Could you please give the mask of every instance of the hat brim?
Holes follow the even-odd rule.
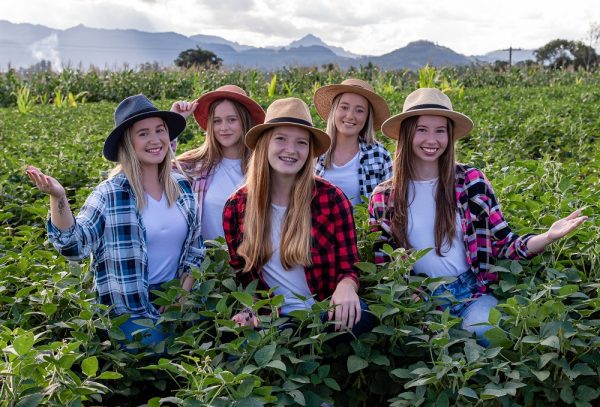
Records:
[[[216,100],[227,99],[233,100],[243,105],[249,112],[254,122],[254,125],[263,124],[265,117],[265,112],[259,104],[249,97],[235,92],[217,90],[215,91],[208,92],[201,96],[195,101],[198,105],[194,112],[194,118],[202,130],[206,131],[210,107]]]
[[[469,117],[461,113],[443,109],[430,108],[426,109],[420,109],[401,113],[391,117],[382,124],[382,132],[388,137],[392,139],[398,140],[402,121],[410,117],[425,115],[443,116],[452,120],[453,126],[454,140],[457,140],[467,135],[474,127],[473,122]]]
[[[390,115],[389,108],[386,101],[382,97],[371,91],[358,86],[337,84],[320,87],[316,90],[313,99],[317,112],[322,119],[326,121],[330,113],[335,97],[344,93],[354,93],[366,98],[371,105],[374,113],[373,123],[376,131],[380,130],[383,123]]]
[[[245,136],[245,143],[247,147],[253,150],[255,147],[261,135],[268,130],[275,127],[290,126],[301,128],[306,130],[314,136],[314,141],[313,156],[317,157],[325,153],[329,149],[331,142],[330,137],[324,132],[314,127],[313,127],[292,122],[279,122],[275,123],[269,123],[258,125],[249,130]]]
[[[136,122],[143,119],[153,117],[159,117],[164,120],[167,126],[170,140],[174,139],[186,128],[186,121],[184,117],[178,113],[158,110],[154,111],[146,112],[133,116],[129,118],[113,129],[105,141],[103,149],[103,155],[108,161],[118,162],[118,153],[120,142],[125,130]]]

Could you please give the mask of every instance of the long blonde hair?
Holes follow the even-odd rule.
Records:
[[[419,115],[402,120],[393,167],[393,177],[385,183],[392,188],[392,205],[388,205],[387,210],[391,211],[392,234],[396,242],[400,247],[411,248],[408,238],[408,201],[410,181],[415,179],[414,156],[412,145],[417,126]],[[444,245],[451,248],[456,226],[455,167],[455,152],[453,140],[453,122],[447,118],[447,131],[449,139],[446,149],[439,159],[438,164],[439,175],[435,197],[436,206],[435,223],[435,251],[438,256],[442,256],[441,252]]]
[[[210,104],[204,143],[201,146],[183,153],[176,158],[182,164],[185,169],[189,169],[199,173],[212,170],[223,158],[223,149],[214,134],[214,124],[213,124],[216,107],[226,101],[231,103],[241,123],[241,128],[242,134],[239,144],[239,151],[242,159],[241,164],[242,173],[246,173],[248,163],[251,151],[245,145],[243,138],[250,128],[255,124],[247,108],[240,103],[234,100],[224,98],[216,101]]]
[[[142,183],[142,167],[133,147],[131,127],[125,130],[120,142],[118,153],[118,160],[119,164],[111,171],[109,176],[112,177],[122,172],[128,180],[134,192],[137,203],[136,207],[140,211],[144,209],[146,205],[146,200]],[[171,163],[174,158],[173,150],[168,146],[166,156],[159,165],[159,180],[167,199],[169,208],[176,202],[180,195],[180,188],[177,182],[171,174],[172,168]],[[167,124],[163,121],[164,125],[168,132]]]
[[[332,156],[336,146],[337,135],[337,131],[335,123],[335,114],[343,94],[339,94],[334,99],[328,117],[327,122],[326,133],[331,137],[331,144],[324,157],[324,164],[325,168],[330,168],[332,164]],[[368,105],[368,115],[364,126],[359,133],[359,139],[370,145],[376,144],[376,132],[374,128],[374,119],[373,121],[374,113],[371,103],[367,101]]]
[[[238,249],[238,253],[245,261],[243,272],[247,272],[254,268],[260,270],[268,261],[274,251],[271,242],[271,169],[268,159],[268,147],[274,129],[270,129],[261,135],[255,147],[254,152],[250,159],[246,184],[247,190],[247,198],[244,219],[244,228],[243,239]],[[297,174],[283,223],[280,244],[280,256],[282,265],[287,270],[296,265],[308,266],[312,264],[311,251],[311,225],[311,203],[315,184],[313,155],[314,143],[311,135],[309,146],[309,154],[304,165]]]

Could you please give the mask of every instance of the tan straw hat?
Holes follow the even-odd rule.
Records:
[[[200,96],[196,101],[198,104],[194,112],[194,117],[196,121],[203,130],[206,130],[208,117],[211,104],[217,100],[226,99],[233,100],[243,105],[249,112],[254,122],[253,125],[262,124],[264,121],[265,113],[261,106],[247,95],[243,89],[235,85],[224,85],[211,92],[208,92]]]
[[[421,88],[414,91],[407,96],[403,106],[403,112],[391,117],[383,123],[382,128],[383,133],[388,137],[397,140],[399,137],[401,124],[404,119],[415,116],[428,115],[442,116],[451,119],[453,123],[454,140],[460,139],[469,133],[473,128],[473,122],[469,117],[461,113],[453,111],[452,104],[449,98],[439,90],[434,88]]]
[[[259,138],[265,131],[271,128],[279,126],[292,126],[305,129],[313,135],[314,146],[313,155],[318,156],[327,151],[331,142],[329,136],[324,132],[314,127],[309,109],[305,102],[300,99],[294,97],[275,100],[267,109],[266,114],[265,123],[254,127],[248,131],[245,137],[245,143],[250,149],[254,149]]]
[[[329,115],[335,98],[339,95],[345,93],[353,93],[365,97],[371,105],[374,113],[373,123],[376,131],[380,129],[382,124],[390,115],[389,109],[385,100],[374,92],[374,88],[368,83],[359,79],[350,78],[345,80],[340,84],[329,85],[321,87],[316,90],[313,98],[316,109],[318,113],[323,120],[327,120]]]

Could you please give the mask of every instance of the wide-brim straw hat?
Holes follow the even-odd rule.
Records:
[[[324,132],[314,127],[310,111],[306,103],[300,99],[294,97],[275,100],[267,109],[264,124],[257,125],[248,131],[245,137],[245,143],[250,149],[254,149],[260,136],[273,127],[282,126],[293,126],[305,129],[313,135],[314,146],[313,151],[313,156],[319,156],[327,151],[331,143],[330,137]]]
[[[248,111],[254,122],[253,125],[262,124],[265,118],[265,112],[261,106],[247,95],[243,89],[235,85],[224,85],[211,92],[208,92],[200,96],[196,101],[198,104],[194,112],[194,117],[196,121],[203,130],[207,130],[207,124],[210,108],[213,103],[218,100],[225,99],[233,100],[243,105]]]
[[[386,102],[382,97],[375,93],[374,88],[367,82],[359,79],[351,78],[345,80],[340,84],[336,84],[324,86],[316,90],[313,98],[316,109],[319,115],[323,120],[327,121],[335,98],[340,94],[349,93],[357,94],[366,98],[370,104],[373,110],[373,122],[376,132],[381,128],[382,124],[390,115],[389,108]]]
[[[448,96],[439,90],[434,88],[421,88],[414,91],[407,96],[403,106],[403,112],[391,117],[382,124],[382,132],[388,137],[397,140],[399,137],[401,124],[406,118],[423,115],[429,115],[442,116],[451,119],[453,123],[454,140],[460,139],[468,134],[473,128],[473,121],[467,116],[453,110],[452,104]]]
[[[186,128],[186,120],[179,114],[174,112],[159,110],[143,93],[125,98],[117,107],[114,114],[114,118],[115,126],[105,141],[103,149],[103,154],[106,159],[110,161],[117,162],[120,143],[126,129],[131,126],[136,122],[151,117],[159,117],[165,122],[168,129],[170,141],[174,139]]]

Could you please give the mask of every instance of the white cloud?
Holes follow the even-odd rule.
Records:
[[[583,39],[591,21],[600,22],[600,8],[595,0],[548,0],[485,2],[478,0],[455,0],[451,2],[428,0],[409,2],[382,0],[329,0],[325,2],[317,0],[199,0],[184,2],[173,0],[67,0],[49,3],[43,0],[0,1],[0,15],[11,22],[28,22],[63,29],[80,24],[101,28],[131,28],[147,31],[172,31],[187,35],[202,34],[217,35],[239,43],[257,46],[284,45],[309,33],[316,35],[329,44],[339,46],[356,53],[375,55],[386,53],[419,39],[427,39],[449,47],[462,54],[480,54],[492,50],[513,47],[536,48],[555,38]],[[47,12],[50,3],[53,11]]]

